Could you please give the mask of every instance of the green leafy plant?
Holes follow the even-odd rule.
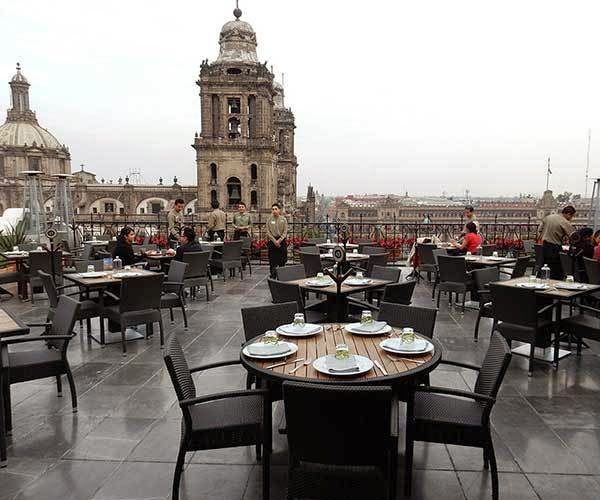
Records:
[[[0,232],[0,251],[11,251],[15,245],[17,246],[25,242],[26,235],[25,230],[25,221],[21,220],[15,225],[11,224],[8,231],[4,230],[5,231]]]

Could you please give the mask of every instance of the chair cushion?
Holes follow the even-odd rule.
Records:
[[[17,352],[9,352],[8,356],[10,369],[21,367],[33,366],[46,363],[57,362],[61,362],[62,360],[61,352],[57,350],[44,348],[37,350]]]
[[[9,383],[15,383],[44,378],[60,373],[64,372],[61,352],[53,349],[48,349],[44,347],[43,349],[19,352],[8,352]]]
[[[161,295],[161,307],[177,306],[181,305],[181,302],[180,297],[177,293],[169,292],[170,293],[165,293]]]
[[[466,426],[475,426],[480,427],[482,424],[483,406],[473,400],[451,396],[431,393],[419,392],[415,392],[415,399],[414,414],[416,420]]]

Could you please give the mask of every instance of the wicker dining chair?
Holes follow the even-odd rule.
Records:
[[[526,275],[527,269],[530,265],[530,257],[518,257],[516,262],[511,272],[510,279],[513,279],[523,277]]]
[[[560,252],[559,255],[561,267],[562,268],[563,278],[568,275],[576,277],[577,273],[576,272],[576,261],[574,257],[565,252]]]
[[[196,292],[197,288],[202,286],[205,288],[206,296],[206,300],[209,301],[210,297],[209,286],[212,282],[209,267],[209,260],[211,255],[211,251],[203,251],[199,252],[188,252],[183,254],[183,262],[187,264],[187,267],[184,276],[184,288],[190,288],[190,295],[194,300],[196,297]]]
[[[103,316],[120,325],[122,342],[122,350],[124,357],[127,353],[126,328],[142,324],[146,324],[146,337],[152,335],[153,323],[159,323],[160,341],[161,349],[164,344],[164,330],[161,311],[161,298],[164,276],[161,272],[156,274],[121,279],[120,293],[118,297],[109,292],[105,293],[116,301],[117,305],[106,306],[103,310]],[[104,344],[104,339],[101,332],[101,343]]]
[[[551,299],[539,297],[534,290],[495,283],[490,283],[493,316],[496,323],[496,331],[500,332],[510,345],[513,340],[530,344],[528,376],[532,376],[536,347],[547,348],[553,345],[552,336],[554,332],[554,365],[558,366],[559,337],[558,326],[552,316],[555,305]]]
[[[361,252],[360,253],[367,255],[374,255],[379,254],[388,253],[386,249],[382,247],[378,246],[376,246],[370,245],[372,246],[367,246],[363,247]]]
[[[176,335],[172,335],[168,338],[164,359],[182,411],[181,437],[172,487],[172,500],[179,500],[179,485],[187,452],[256,445],[257,457],[260,461],[262,448],[262,460],[263,500],[269,500],[270,494],[271,418],[271,403],[266,389],[240,390],[198,396],[192,374],[220,367],[239,365],[240,359],[217,362],[190,368]]]
[[[474,334],[474,342],[478,342],[480,322],[482,318],[494,318],[492,306],[492,301],[491,292],[489,288],[490,283],[499,281],[500,277],[500,273],[497,267],[488,267],[471,271],[471,275],[474,281],[479,300],[479,304],[478,315],[475,323]],[[496,319],[493,322],[491,333],[495,330],[496,324]]]
[[[458,295],[462,293],[462,309],[464,313],[465,307],[466,293],[472,288],[473,284],[471,277],[466,268],[466,261],[464,257],[452,256],[443,256],[438,256],[439,274],[439,284],[437,288],[437,307],[440,308],[440,302],[441,292],[449,293],[450,303],[452,298],[452,293],[456,294],[458,301]]]
[[[390,500],[396,498],[396,489],[398,433],[398,402],[390,387],[326,385],[284,382],[283,393],[289,454],[287,500],[307,498],[329,500]]]
[[[91,318],[99,318],[100,330],[104,333],[104,325],[101,319],[103,308],[103,297],[100,293],[97,300],[83,299],[79,300],[80,306],[77,316],[77,320],[81,321],[86,320],[87,336],[91,336],[92,329],[91,322]],[[72,285],[64,285],[60,287],[56,286],[51,275],[38,270],[38,274],[48,297],[49,305],[47,320],[50,321],[54,315],[59,302],[59,299],[65,289],[72,288]],[[81,295],[79,291],[68,295]]]
[[[407,281],[386,285],[383,291],[381,302],[385,302],[399,304],[410,305],[412,301],[412,297],[417,283],[415,279],[411,281]]]
[[[297,302],[291,301],[270,305],[242,308],[241,311],[245,340],[248,341],[254,338],[262,335],[269,330],[274,330],[279,326],[293,322],[294,314],[299,311]],[[246,378],[246,387],[249,389],[256,380],[254,376],[248,372]]]
[[[511,359],[510,349],[506,341],[498,334],[493,334],[486,354],[481,367],[450,361],[441,361],[441,363],[477,371],[478,375],[473,392],[433,386],[416,386],[414,398],[408,401],[407,412],[405,470],[405,494],[410,497],[412,486],[412,470],[414,442],[420,441],[483,448],[484,464],[485,469],[491,468],[492,484],[492,498],[498,500],[499,496],[497,465],[490,428],[490,416],[500,387]]]
[[[223,243],[223,251],[220,259],[211,259],[210,264],[216,268],[221,270],[223,278],[223,281],[226,281],[226,275],[228,270],[232,278],[236,269],[239,270],[241,280],[243,280],[242,251],[242,241],[238,240],[239,241],[227,241]]]
[[[52,275],[53,265],[54,267],[54,278],[58,284],[62,284],[62,251],[57,251],[53,257],[51,253],[44,251],[32,251],[29,253],[28,266],[28,274],[31,292],[31,303],[34,304],[34,299],[35,291],[43,288],[43,286],[38,271],[42,271]]]
[[[305,267],[301,264],[295,264],[297,265],[292,265],[280,267],[276,268],[277,279],[280,281],[294,281],[300,279],[306,278]]]
[[[326,306],[326,300],[314,300],[309,303],[306,302],[300,286],[296,284],[284,282],[267,278],[267,280],[273,303],[278,304],[288,302],[295,302],[298,306],[298,312],[303,312],[307,322],[319,322],[324,320],[324,313]]]
[[[437,309],[420,307],[393,303],[382,302],[379,313],[378,320],[385,321],[390,325],[397,328],[408,327],[413,328],[414,331],[429,338],[433,337],[437,313]]]
[[[401,272],[401,268],[395,266],[375,265],[371,271],[370,278],[394,282],[397,283],[400,278]],[[379,304],[384,293],[384,290],[378,289],[380,290],[370,290],[365,293],[365,297],[368,302],[372,303],[374,297]]]
[[[184,293],[184,279],[186,270],[188,265],[184,262],[176,261],[172,261],[170,265],[166,281],[162,285],[162,293],[160,299],[160,305],[161,309],[169,308],[171,325],[174,323],[174,319],[173,308],[177,307],[181,308],[185,330],[188,326]]]
[[[433,250],[433,255],[435,263],[435,268],[433,284],[432,291],[432,295],[431,297],[434,301],[436,291],[440,281],[439,274],[439,256],[447,256],[448,254],[446,249],[440,248],[442,249],[438,248]]]
[[[322,266],[321,260],[320,253],[311,253],[301,250],[299,253],[300,257],[300,261],[304,267],[306,277],[314,277],[319,273],[323,271]]]
[[[428,243],[418,243],[416,249],[418,260],[418,271],[417,278],[420,278],[420,272],[426,272],[428,281],[431,281],[432,275],[436,272],[437,266],[436,261],[434,257],[433,251],[437,249],[437,245]]]
[[[389,253],[385,253],[373,254],[369,255],[366,268],[366,276],[372,277],[373,269],[376,267],[385,267],[387,264]]]
[[[10,385],[18,383],[42,379],[52,377],[56,378],[58,397],[62,396],[62,375],[66,375],[70,389],[73,412],[77,412],[77,399],[76,388],[69,363],[67,353],[68,345],[74,334],[73,330],[80,308],[79,302],[67,296],[61,296],[51,322],[27,324],[31,327],[44,327],[44,333],[38,336],[31,334],[17,337],[0,339],[0,368],[2,372],[5,419],[5,426],[8,433],[12,428],[12,418],[10,392]],[[19,344],[31,343],[37,342],[38,349],[32,350],[11,352],[9,346]]]

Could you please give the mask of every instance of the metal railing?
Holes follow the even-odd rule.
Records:
[[[372,241],[374,245],[382,246],[390,250],[392,260],[401,260],[406,258],[416,239],[436,236],[445,239],[455,237],[461,233],[464,226],[463,222],[449,223],[413,223],[399,222],[394,218],[387,221],[375,222],[349,222],[331,221],[327,218],[324,222],[307,223],[303,222],[291,222],[288,226],[288,239],[289,257],[293,260],[297,260],[297,249],[310,238],[322,237],[328,239],[335,240],[344,228],[352,242],[361,242]],[[76,216],[74,229],[84,239],[93,239],[103,235],[116,236],[122,227],[129,226],[133,228],[141,239],[146,236],[161,246],[167,246],[167,213],[159,214],[93,214]],[[500,250],[517,250],[522,248],[522,241],[537,239],[538,224],[529,222],[525,223],[506,223],[497,221],[491,223],[485,222],[480,224],[480,232],[486,242],[497,245]],[[267,218],[258,213],[253,223],[252,233],[254,257],[263,262],[266,258],[266,233],[265,229]],[[184,217],[184,224],[193,227],[198,235],[205,235],[207,231],[207,220],[192,214]],[[233,225],[229,221],[226,226],[226,238],[233,238]]]

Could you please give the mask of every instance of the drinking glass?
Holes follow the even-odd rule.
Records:
[[[323,280],[324,278],[324,274],[322,272],[318,272],[316,276],[317,280]]]
[[[473,254],[469,251],[467,251],[466,254],[467,257],[469,257]]]
[[[277,344],[279,340],[277,332],[273,330],[269,330],[264,334],[263,339],[263,343],[268,344]]]
[[[327,244],[331,244],[331,240],[329,239],[327,239],[326,242]]]
[[[411,343],[415,341],[415,336],[414,329],[412,328],[407,327],[402,329],[401,339],[403,343]]]
[[[567,275],[565,281],[570,283],[574,283],[575,279],[574,281],[574,276],[570,275]]]
[[[349,350],[349,348],[347,344],[342,343],[336,345],[335,357],[336,359],[341,360],[348,359],[350,355]]]
[[[357,254],[358,253],[358,249],[354,249],[353,252],[353,253]]]
[[[13,250],[14,252],[18,252],[19,251],[19,247],[17,246],[13,246]]]
[[[496,258],[498,257],[498,253],[497,251],[493,251],[492,256]]]
[[[293,321],[293,325],[302,328],[305,326],[305,317],[303,313],[295,313]]]
[[[359,280],[364,278],[363,272],[361,271],[357,271],[356,274],[356,279],[360,279]]]
[[[369,310],[363,310],[361,316],[360,324],[371,324],[373,321],[372,312]]]
[[[90,273],[95,271],[95,269],[94,265],[88,265],[87,268],[87,272]]]

